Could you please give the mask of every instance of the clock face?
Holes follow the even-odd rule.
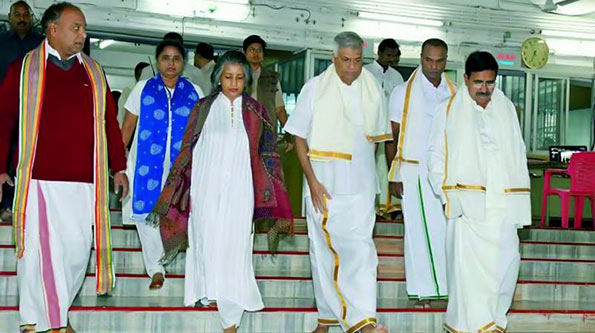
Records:
[[[544,40],[537,37],[533,37],[526,40],[522,43],[521,50],[521,56],[524,64],[528,67],[532,69],[537,69],[541,68],[545,66],[548,60],[549,56],[549,48]]]

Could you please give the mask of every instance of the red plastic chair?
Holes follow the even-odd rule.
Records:
[[[574,197],[575,202],[574,225],[575,230],[581,228],[584,203],[585,197],[591,200],[593,222],[595,228],[595,210],[594,206],[595,194],[595,152],[582,152],[573,154],[567,169],[546,169],[545,174],[541,216],[541,226],[545,226],[545,216],[547,208],[547,197],[551,195],[557,195],[560,197],[561,205],[562,228],[568,228],[570,197]],[[551,186],[551,178],[554,174],[570,176],[571,184],[570,189],[566,189],[556,188]]]

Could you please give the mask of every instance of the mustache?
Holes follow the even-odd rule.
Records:
[[[491,95],[491,93],[478,92],[477,91],[476,96],[481,97],[490,97]]]
[[[26,25],[28,24],[24,21],[20,21],[16,24],[19,25]]]

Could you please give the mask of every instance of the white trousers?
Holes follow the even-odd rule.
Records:
[[[340,325],[344,331],[354,332],[369,324],[376,325],[376,301],[377,287],[376,283],[378,259],[372,236],[375,221],[374,193],[337,196],[327,201],[328,218],[315,211],[310,197],[305,197],[312,275],[320,325]]]
[[[148,276],[151,277],[157,273],[162,273],[165,277],[165,271],[164,266],[158,262],[165,255],[159,228],[154,227],[145,222],[138,221],[136,223],[136,227],[141,244],[144,264]]]
[[[403,194],[402,205],[405,229],[404,240],[404,249],[407,292],[410,298],[425,299],[435,299],[446,298],[448,294],[446,276],[445,236],[446,232],[446,223],[440,199],[433,192],[427,176],[427,172],[418,172],[413,167],[403,166],[402,170],[403,188]]]
[[[68,321],[68,310],[82,285],[86,273],[93,242],[92,226],[94,201],[92,184],[84,183],[32,180],[30,184],[26,214],[25,243],[24,256],[17,262],[17,274],[19,294],[19,310],[22,328],[34,328],[38,332],[67,327]]]
[[[124,225],[135,225],[137,230],[141,245],[144,264],[148,276],[151,277],[157,273],[162,273],[165,277],[165,270],[162,264],[159,263],[160,259],[164,256],[164,250],[159,228],[156,228],[150,225],[144,220],[139,221],[133,217],[132,200],[133,193],[131,193],[124,200],[122,208],[122,217]],[[130,177],[131,172],[128,172],[128,176]],[[133,183],[131,180],[131,187]]]

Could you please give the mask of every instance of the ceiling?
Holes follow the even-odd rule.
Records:
[[[553,31],[563,36],[580,33],[580,37],[573,36],[567,37],[583,46],[595,41],[595,0],[417,0],[413,1],[389,0],[230,0],[211,1],[163,0],[71,0],[82,8],[86,15],[90,30],[95,36],[140,41],[157,41],[165,32],[180,31],[188,42],[204,41],[224,46],[239,45],[246,36],[253,33],[262,35],[274,49],[299,50],[305,48],[329,49],[334,35],[342,30],[353,30],[367,38],[375,40],[390,36],[406,44],[416,44],[429,37],[442,37],[451,45],[458,46],[470,44],[505,47],[518,47],[523,40],[534,35],[540,35],[542,31]],[[50,0],[31,0],[37,15],[55,1]],[[1,0],[3,8],[8,8],[9,0]],[[386,15],[380,18],[363,18],[379,14]]]

